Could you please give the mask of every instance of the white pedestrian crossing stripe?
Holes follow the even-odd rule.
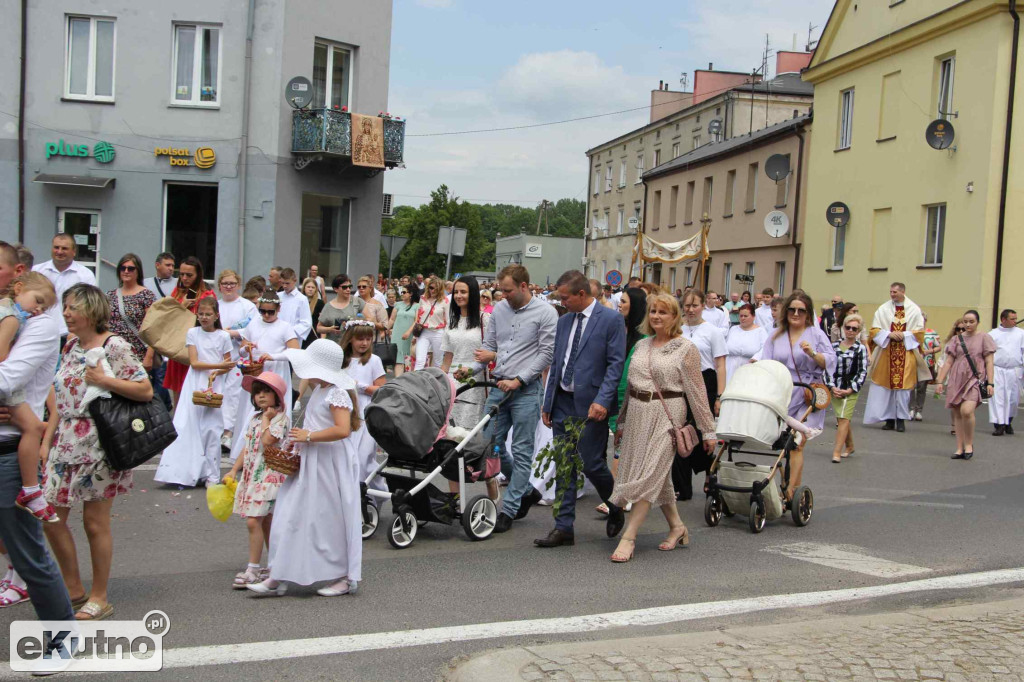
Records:
[[[804,542],[766,548],[762,551],[779,554],[787,557],[842,570],[852,571],[880,578],[903,578],[932,572],[929,568],[899,563],[871,556],[863,552],[862,548],[845,545],[832,545],[820,543]]]

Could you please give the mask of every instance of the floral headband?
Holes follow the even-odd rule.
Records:
[[[275,298],[275,299],[266,298],[261,296],[256,300],[257,304],[263,303],[264,304],[270,304],[280,306],[280,300]]]
[[[344,328],[348,330],[358,326],[362,326],[375,327],[374,323],[368,320],[362,319],[356,319],[354,320],[350,320],[345,323]]]

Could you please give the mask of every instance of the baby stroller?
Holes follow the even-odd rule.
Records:
[[[469,432],[449,426],[450,413],[459,396],[497,386],[489,382],[477,382],[457,387],[453,379],[436,367],[407,373],[388,382],[377,391],[365,412],[366,428],[387,455],[361,485],[363,500],[363,538],[372,537],[378,525],[379,514],[371,498],[391,499],[394,516],[387,540],[397,549],[407,548],[415,539],[419,526],[427,522],[450,524],[459,519],[467,536],[475,542],[491,536],[497,518],[497,505],[486,495],[478,495],[466,502],[466,480],[481,481],[497,476],[501,462],[488,457],[493,451],[493,438],[483,435],[484,428],[497,412],[499,406],[492,407]],[[459,483],[458,497],[431,484],[439,476]],[[369,489],[369,484],[380,473],[387,483],[390,493]]]
[[[721,397],[720,414],[716,432],[721,442],[707,477],[705,510],[705,522],[712,527],[718,526],[722,518],[747,509],[750,530],[756,534],[763,530],[767,521],[775,520],[789,510],[795,524],[802,527],[808,524],[813,512],[813,494],[809,487],[803,485],[795,490],[791,502],[786,501],[790,480],[790,454],[797,446],[797,438],[805,438],[809,430],[802,423],[811,412],[825,409],[829,403],[829,391],[824,384],[806,384],[793,382],[788,368],[776,361],[765,360],[738,367]],[[813,402],[798,422],[787,414],[794,386],[803,387],[810,392]],[[765,455],[777,458],[772,466],[757,465],[744,461],[733,461],[736,454]],[[742,449],[745,443],[752,442],[771,449],[767,451]],[[775,475],[784,462],[781,481]]]

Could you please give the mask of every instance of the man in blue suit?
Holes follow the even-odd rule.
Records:
[[[624,512],[609,501],[615,483],[606,462],[609,429],[607,421],[610,414],[618,409],[617,392],[625,360],[625,326],[620,314],[597,303],[591,294],[589,281],[580,271],[565,272],[556,282],[559,297],[569,313],[559,319],[556,330],[554,357],[549,373],[542,414],[544,424],[553,429],[555,439],[564,436],[566,420],[586,420],[577,448],[582,460],[584,472],[608,507],[607,535],[614,538],[624,526]],[[555,527],[546,537],[534,541],[539,548],[574,544],[574,524],[578,474],[574,471],[567,486],[556,488],[556,496],[561,496],[561,504]]]

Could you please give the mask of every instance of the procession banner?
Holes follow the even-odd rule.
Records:
[[[701,232],[686,240],[669,243],[658,243],[645,234],[641,235],[642,245],[642,258],[644,262],[656,262],[672,264],[707,256],[706,245]]]

